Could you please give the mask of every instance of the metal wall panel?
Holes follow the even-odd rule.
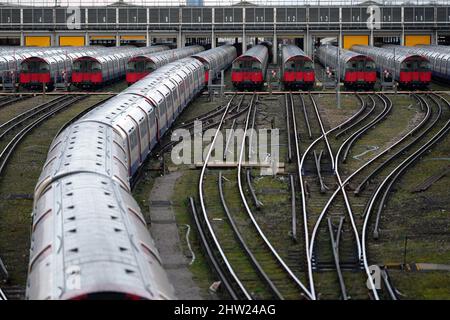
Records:
[[[43,13],[44,23],[47,24],[53,24],[53,9],[43,9]]]
[[[237,23],[242,23],[243,21],[243,9],[239,8],[234,8],[233,11],[233,21]]]
[[[304,8],[297,8],[297,22],[301,23],[305,23],[306,21],[306,9]]]
[[[97,23],[104,24],[108,23],[107,22],[107,10],[105,9],[97,9]]]
[[[203,8],[202,10],[203,22],[206,23],[212,23],[212,9],[208,8]]]
[[[428,22],[434,22],[435,18],[434,20],[434,8],[432,7],[426,7],[425,10],[425,21]]]
[[[170,10],[169,8],[170,18],[170,23],[179,23],[179,9],[177,8],[175,9],[171,8]]]
[[[160,9],[159,16],[159,23],[170,23],[170,13],[168,8],[162,8],[164,9]]]
[[[119,23],[124,24],[128,23],[128,16],[127,9],[119,9]]]
[[[32,9],[32,22],[35,24],[42,24],[44,21],[43,10],[41,9]]]
[[[338,23],[339,21],[339,9],[337,8],[330,8],[330,12],[329,16],[330,18],[330,22],[334,23]]]
[[[114,9],[107,9],[107,22],[110,24],[115,24],[116,22],[116,10]]]
[[[152,23],[159,23],[159,9],[151,9],[153,8],[149,9],[149,22]]]
[[[342,22],[345,23],[351,22],[351,8],[342,8]]]
[[[192,9],[190,8],[182,8],[182,22],[185,23],[192,23]]]
[[[394,22],[400,22],[402,21],[401,12],[401,8],[392,8],[393,23]]]
[[[437,11],[437,21],[440,22],[444,22],[448,21],[448,17],[447,12],[448,12],[446,7],[439,7]]]
[[[406,7],[408,8],[404,8],[404,21],[407,22],[413,22],[414,20],[414,8],[410,7]]]
[[[88,12],[88,23],[91,24],[96,24],[97,22],[97,10],[95,9],[89,9]]]
[[[313,22],[318,22],[319,20],[319,12],[318,8],[309,8],[309,21],[315,23]]]
[[[240,23],[243,21],[242,8],[215,8],[215,23],[218,24],[236,23]],[[245,19],[248,19],[247,15]]]
[[[203,21],[202,14],[202,10],[199,8],[193,8],[192,11],[192,20],[190,20],[194,23],[202,23]]]

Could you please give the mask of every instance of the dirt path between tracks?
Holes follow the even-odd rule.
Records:
[[[171,200],[177,179],[181,177],[182,172],[175,172],[170,174],[156,178],[155,182],[149,197],[149,202],[151,225],[150,231],[154,239],[170,281],[173,285],[175,289],[175,294],[178,299],[192,299],[196,300],[201,299],[200,290],[193,280],[192,275],[188,267],[189,261],[182,252],[178,228],[179,227],[176,222]]]

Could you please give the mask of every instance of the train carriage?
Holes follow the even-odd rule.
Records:
[[[127,84],[132,84],[146,76],[150,73],[162,66],[169,63],[192,55],[200,52],[204,50],[204,47],[195,45],[182,48],[170,50],[167,50],[155,53],[135,56],[128,60],[127,65],[126,78]]]
[[[294,45],[286,45],[282,47],[282,56],[281,69],[282,75],[281,80],[286,88],[291,89],[309,89],[313,87],[315,82],[315,74],[313,60],[305,54],[300,48]]]
[[[204,66],[198,59],[185,58],[163,66],[88,113],[62,131],[53,141],[45,164],[34,193],[32,244],[26,298],[31,299],[175,299],[174,291],[162,266],[158,251],[146,228],[146,224],[139,207],[130,194],[130,180],[148,155],[176,117],[196,94],[204,88],[205,79]]]
[[[48,90],[52,90],[56,83],[68,82],[72,71],[72,62],[76,59],[85,54],[90,54],[103,49],[98,48],[80,47],[75,47],[71,48],[39,51],[33,53],[21,62],[20,66],[19,83],[22,87],[33,89],[42,89],[45,85]]]
[[[213,78],[210,80],[212,81],[216,79],[222,70],[224,70],[228,68],[236,57],[237,56],[237,52],[235,47],[231,45],[224,45],[204,52],[202,52],[192,55],[192,57],[202,62],[204,66],[205,72],[205,84],[209,83],[209,75],[211,70]]]
[[[117,81],[125,77],[126,73],[126,65],[129,59],[134,55],[147,54],[163,51],[169,48],[165,46],[152,46],[154,47],[134,48],[122,47],[116,48],[106,51],[95,53],[91,55],[85,55],[76,59],[73,63],[72,82],[75,86],[85,88],[103,86],[103,85]]]
[[[369,89],[373,89],[377,79],[375,61],[369,56],[351,51],[350,50],[340,49],[339,60],[339,65],[337,60],[338,56],[338,47],[329,45],[326,45],[319,47],[317,55],[319,60],[323,66],[332,68],[336,72],[339,68],[340,79],[346,87],[354,89],[358,88]]]
[[[401,50],[410,54],[420,55],[425,57],[429,60],[430,64],[430,68],[432,72],[432,76],[438,78],[442,80],[450,80],[450,51],[449,47],[443,46],[433,45],[428,46],[407,47],[399,46],[385,46],[383,47],[392,50]]]
[[[362,54],[369,56],[374,59],[376,64],[379,69],[379,73],[387,74],[396,81],[398,82],[399,87],[410,89],[422,89],[427,87],[431,81],[431,72],[429,62],[427,58],[421,55],[412,54],[408,53],[403,50],[394,50],[383,48],[368,46],[362,46],[358,45],[352,47],[353,50]]]
[[[262,88],[265,80],[268,62],[268,50],[266,46],[262,45],[256,45],[234,60],[232,64],[232,82],[235,87],[239,89],[251,89]]]

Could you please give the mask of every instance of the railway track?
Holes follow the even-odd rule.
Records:
[[[363,178],[363,185],[381,169],[376,169],[379,167],[383,168],[392,160],[400,161],[398,157],[406,157],[405,153],[411,145],[415,143],[424,133],[417,134],[429,120],[429,106],[423,101],[424,107],[427,111],[422,121],[393,143],[348,176],[342,180],[324,206],[315,225],[313,230],[311,243],[309,248],[310,254],[314,254],[317,246],[321,246],[317,242],[320,223],[325,220],[325,217],[332,208],[336,208],[336,203],[337,195],[344,189],[349,187],[349,181],[356,176],[362,171],[377,164],[375,172]],[[336,170],[339,170],[340,160],[340,155],[348,143],[365,131],[374,126],[377,122],[386,117],[391,107],[383,109],[374,119],[351,134],[340,146],[335,158]],[[362,256],[358,256],[362,261],[366,274],[370,274],[365,247],[365,242],[367,230],[368,218],[367,213],[365,215],[364,222],[360,219],[365,213],[361,214],[356,218],[361,240],[361,252]],[[381,203],[378,207],[378,213],[383,206],[383,200],[386,200],[387,196],[392,185],[386,182],[387,188],[381,198]],[[411,136],[415,134],[418,136],[389,157],[385,157],[394,149],[398,146],[404,145],[405,141],[411,140]],[[370,197],[369,206],[365,205],[365,210],[370,213],[369,208],[373,209],[374,196]],[[360,197],[359,199],[353,197],[352,204],[364,202]],[[386,169],[390,177],[397,177],[390,169]],[[378,298],[377,290],[372,290],[372,297]],[[355,193],[361,193],[361,183],[356,189]],[[391,104],[388,98],[384,97],[387,107]],[[341,284],[341,292],[344,297],[343,287]],[[435,127],[433,122],[429,127]],[[339,264],[346,265],[341,260]],[[330,224],[328,232],[331,234]],[[443,130],[439,138],[444,134]],[[369,198],[367,195],[361,198]],[[340,282],[343,276],[339,276]],[[445,105],[448,102],[442,101]],[[337,259],[335,258],[335,262],[337,265]],[[423,100],[423,98],[418,99]]]
[[[353,210],[347,193],[340,190],[342,195],[339,200],[339,204],[335,205],[335,212],[327,218],[328,224],[319,231],[321,240],[320,246],[321,250],[311,250],[317,237],[319,226],[324,214],[318,214],[318,210],[326,204],[328,186],[338,186],[343,183],[338,170],[338,162],[339,156],[335,157],[331,143],[344,147],[349,141],[356,142],[353,135],[346,139],[342,138],[356,128],[360,129],[354,134],[360,136],[384,118],[387,114],[390,107],[387,103],[384,107],[377,106],[376,110],[381,109],[374,114],[376,104],[374,99],[369,96],[365,99],[357,95],[360,105],[356,112],[342,123],[326,132],[322,122],[318,106],[312,96],[308,97],[311,102],[306,104],[311,111],[303,114],[316,116],[308,120],[308,116],[298,117],[299,123],[304,123],[302,130],[303,136],[300,144],[304,151],[299,160],[297,166],[302,202],[303,224],[306,241],[308,262],[311,267],[310,279],[312,279],[312,270],[316,273],[328,270],[336,270],[338,277],[341,297],[345,299],[349,297],[346,291],[341,268],[353,272],[360,269],[360,256],[361,248]],[[327,138],[334,132],[342,133],[332,140]],[[297,99],[295,105],[304,106],[303,99]],[[309,143],[310,137],[316,140]],[[292,114],[296,117],[294,107]],[[326,161],[322,160],[324,154]],[[315,281],[311,281],[313,286]],[[337,230],[337,234],[333,233]]]
[[[239,157],[236,168],[217,173],[212,170],[207,170],[207,166],[215,142],[214,138],[206,158],[200,175],[199,186],[199,200],[201,208],[201,221],[199,225],[202,234],[208,234],[215,247],[210,251],[216,251],[217,260],[222,261],[218,274],[229,274],[225,277],[231,280],[229,286],[225,285],[229,294],[232,298],[241,297],[248,299],[297,299],[302,297],[311,298],[309,292],[292,269],[278,251],[280,244],[275,245],[266,235],[255,212],[256,206],[246,199],[251,196],[251,182],[247,180],[247,189],[242,180],[246,175],[249,179],[250,173],[244,174],[242,163],[249,161],[249,153],[244,151],[246,143],[251,145],[252,135],[247,139],[243,139],[238,146],[237,153]],[[242,108],[245,112],[245,119],[233,118],[232,127],[242,127],[244,135],[257,124],[258,105],[257,96],[253,95],[249,101],[245,102],[246,107]],[[224,123],[226,119],[230,120],[225,111],[216,130],[215,138],[224,127]],[[260,208],[262,215],[265,208]]]

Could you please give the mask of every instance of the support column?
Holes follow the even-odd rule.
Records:
[[[372,28],[370,31],[369,42],[369,44],[370,46],[374,46],[374,32]]]
[[[405,42],[405,34],[404,27],[402,24],[402,29],[400,41],[400,45],[404,46]]]
[[[177,41],[177,48],[181,48],[185,46],[185,36],[181,31],[181,29],[180,29],[178,34]]]
[[[432,44],[437,45],[438,45],[438,31],[436,30],[435,29],[434,36],[432,36]]]
[[[85,46],[90,46],[90,40],[88,32],[85,32]]]
[[[216,48],[216,39],[215,34],[214,27],[212,27],[211,36],[211,48]]]
[[[277,36],[276,27],[274,30],[273,42],[272,46],[273,64],[277,64],[278,52],[278,45]]]
[[[119,47],[120,45],[120,36],[117,32],[116,37],[116,47]]]
[[[304,47],[306,55],[311,56],[310,49],[309,41],[310,43],[309,34],[309,24],[307,24],[306,29],[307,27],[306,31],[306,35],[304,39]]]
[[[244,7],[242,10],[243,21],[242,19],[242,23],[243,28],[242,41],[242,53],[245,53],[247,50],[247,42],[245,28],[246,15],[246,11]]]
[[[25,32],[21,31],[20,36],[20,46],[23,47],[25,46],[25,40],[24,33]]]
[[[147,47],[151,45],[149,29],[148,30],[148,26],[147,24],[146,35],[146,45]]]

